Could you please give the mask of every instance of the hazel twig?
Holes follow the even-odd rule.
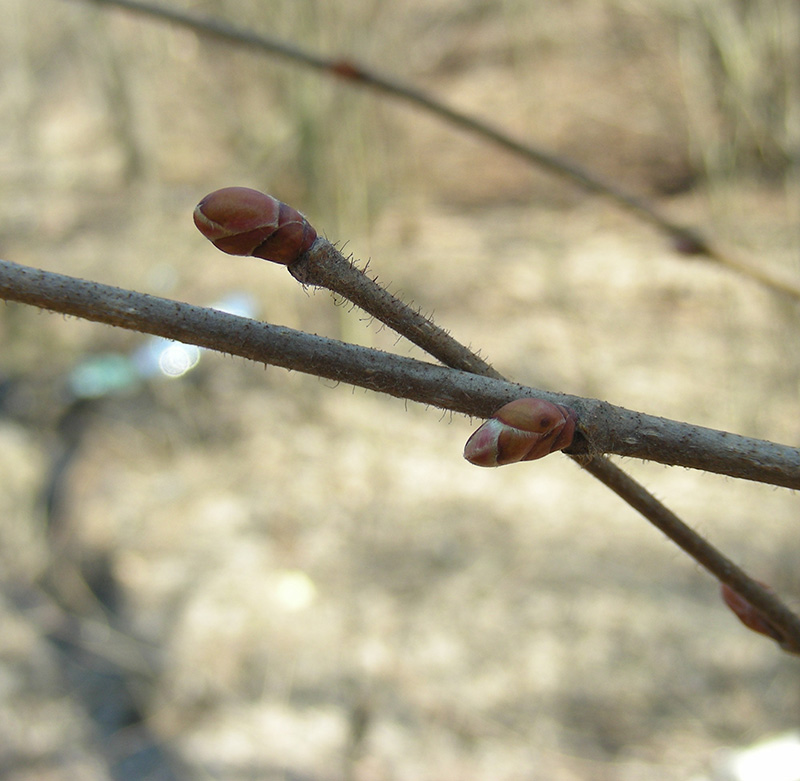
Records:
[[[584,463],[584,468],[621,497],[632,507],[638,511],[722,583],[741,596],[763,617],[774,631],[770,636],[778,642],[782,649],[789,653],[800,655],[800,618],[786,606],[773,591],[754,579],[679,518],[629,475],[606,458],[596,458]]]
[[[800,283],[741,260],[724,251],[697,230],[673,221],[647,200],[623,189],[593,172],[547,150],[515,138],[489,123],[448,106],[438,99],[410,85],[384,75],[347,59],[324,57],[272,37],[250,31],[222,21],[140,0],[90,0],[99,5],[115,6],[191,29],[199,33],[280,57],[334,76],[347,82],[366,86],[380,93],[399,99],[439,117],[452,125],[490,142],[533,165],[572,182],[586,191],[603,197],[650,223],[670,237],[676,250],[686,256],[703,256],[737,271],[778,292],[800,299]]]
[[[788,652],[800,655],[800,619],[779,600],[771,590],[766,589],[685,523],[628,474],[601,455],[585,457],[568,452],[564,453],[616,493],[720,581],[742,596],[768,619],[769,623],[780,632],[780,646]],[[305,284],[313,284],[327,288],[345,297],[447,365],[477,374],[504,379],[501,375],[476,355],[426,319],[424,329],[410,323],[420,315],[408,307],[404,318],[403,304],[340,255],[334,246],[323,240],[289,266],[290,273]],[[454,355],[452,363],[448,360],[447,355]]]
[[[279,216],[283,210],[276,199],[246,188],[226,188],[207,195],[195,209],[194,217],[197,227],[221,249],[231,254],[251,255],[286,264],[291,274],[302,283],[326,288],[346,298],[445,364],[471,373],[503,379],[501,375],[478,356],[433,323],[392,295],[345,258],[327,240],[309,237],[314,228],[302,229],[303,240],[292,242],[290,251],[275,255],[276,236],[286,229]],[[622,498],[719,580],[738,593],[763,615],[779,634],[782,647],[791,653],[800,653],[800,620],[774,594],[744,572],[622,470],[592,448],[589,441],[589,455],[566,454]],[[291,226],[307,221],[292,209]],[[239,201],[244,207],[240,222],[235,206]],[[542,455],[555,449],[546,441]],[[262,203],[265,217],[259,221],[259,210]],[[563,423],[572,415],[571,409],[567,408]],[[583,431],[579,419],[577,429]]]
[[[598,438],[610,444],[602,452],[702,470],[793,489],[800,489],[800,451],[785,446],[632,411],[598,400],[562,394],[455,370],[430,363],[187,304],[0,260],[0,298],[139,332],[161,336],[270,365],[312,375],[477,418],[487,418],[506,403],[523,397],[538,398],[575,409],[594,446]],[[659,431],[664,433],[664,453],[658,453]],[[644,441],[636,439],[639,428],[648,430]],[[691,451],[680,447],[691,441]]]
[[[248,188],[232,187],[213,192],[200,201],[194,212],[195,225],[221,250],[236,255],[250,255],[286,265],[291,273],[304,284],[323,287],[351,301],[447,365],[486,377],[501,377],[485,361],[431,321],[389,293],[314,231],[301,214],[267,195]],[[493,396],[497,403],[487,409],[475,398],[476,417],[489,417],[502,405],[518,397],[533,396],[575,409],[579,413],[581,440],[570,448],[574,455],[585,456],[609,453],[701,469],[788,487],[800,487],[800,450],[627,410],[600,401],[513,386],[513,395]],[[455,399],[441,405],[456,410]],[[287,239],[284,243],[274,241],[278,235]],[[305,222],[307,227],[299,228],[299,221]]]
[[[352,302],[448,366],[481,375],[500,379],[501,375],[478,356],[465,348],[431,320],[398,299],[349,261],[327,240],[318,238],[315,230],[300,213],[269,195],[244,187],[228,187],[213,192],[201,200],[194,211],[194,221],[199,230],[222,251],[235,255],[248,255],[287,265],[289,272],[302,284],[325,288]]]
[[[426,318],[419,322],[420,314],[404,304],[349,262],[328,241],[320,240],[288,267],[293,276],[303,283],[325,287],[348,299],[447,365],[480,375],[504,379],[495,369]],[[800,619],[780,601],[774,593],[760,584],[685,523],[628,474],[601,455],[584,457],[567,452],[565,454],[616,493],[721,582],[743,597],[767,619],[780,635],[779,642],[784,651],[800,655]]]
[[[0,260],[0,298],[139,332],[156,335],[278,367],[293,370],[477,418],[487,418],[506,403],[523,397],[538,398],[573,408],[595,444],[597,436],[610,444],[602,452],[702,470],[793,489],[800,489],[800,451],[785,446],[632,411],[598,400],[557,393],[456,370],[398,355],[346,343],[209,309]],[[666,443],[660,457],[657,447],[661,431]],[[648,430],[644,443],[636,437],[639,428]],[[691,441],[690,452],[680,445]]]

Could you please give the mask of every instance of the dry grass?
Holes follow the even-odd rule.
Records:
[[[743,630],[722,607],[713,583],[625,506],[562,458],[499,470],[478,471],[459,458],[471,422],[319,381],[208,354],[185,381],[161,382],[97,404],[69,470],[63,513],[47,538],[40,494],[57,451],[62,377],[86,355],[138,346],[138,336],[8,306],[0,314],[0,370],[22,383],[10,416],[0,419],[1,714],[0,771],[10,779],[108,778],[108,755],[126,752],[126,733],[99,740],[51,641],[65,626],[53,594],[77,614],[93,611],[68,565],[105,563],[120,592],[119,635],[102,622],[83,625],[82,643],[134,672],[135,692],[154,736],[186,764],[191,778],[677,781],[708,769],[715,750],[795,726],[799,688],[796,662]],[[318,294],[304,294],[281,268],[219,255],[195,233],[189,216],[197,199],[217,186],[236,183],[266,188],[298,206],[387,280],[512,377],[694,422],[791,443],[800,439],[796,308],[722,270],[674,256],[647,227],[418,115],[297,71],[78,3],[1,0],[7,20],[0,57],[9,78],[0,99],[14,121],[0,143],[2,255],[13,260],[205,304],[232,289],[249,291],[270,321],[406,352],[410,349]],[[625,5],[582,2],[560,5],[409,2],[314,14],[317,3],[278,3],[268,21],[259,2],[206,3],[203,7],[327,50],[351,52],[577,158],[655,195],[699,176],[690,142],[675,21]],[[798,603],[796,497],[782,490],[633,462],[629,467],[662,498],[743,564]],[[797,178],[759,184],[750,173],[660,199],[672,215],[710,228],[774,268],[798,271]],[[59,562],[46,595],[38,581],[54,557]]]

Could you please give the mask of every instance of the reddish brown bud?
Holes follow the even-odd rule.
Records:
[[[709,251],[708,245],[704,238],[698,234],[688,229],[684,229],[672,235],[672,242],[674,250],[679,253],[687,256],[708,255]]]
[[[474,432],[465,445],[464,457],[473,464],[488,467],[499,466],[517,462],[534,460],[569,446],[573,439],[578,415],[570,408],[535,398],[523,398],[510,402],[497,411],[493,417],[486,421]]]
[[[725,584],[721,584],[721,596],[726,604],[745,626],[756,632],[760,633],[780,642],[784,640],[784,636],[746,599]],[[761,583],[767,590],[772,591],[768,587]]]
[[[329,69],[333,74],[346,79],[355,80],[363,79],[363,71],[360,69],[353,63],[347,60],[339,60],[330,64]]]
[[[316,231],[298,211],[270,196],[255,190],[243,187],[229,187],[215,191],[203,198],[194,210],[194,222],[200,232],[222,251],[234,255],[249,255],[288,265],[311,247],[317,237]]]

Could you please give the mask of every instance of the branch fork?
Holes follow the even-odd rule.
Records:
[[[624,472],[599,453],[574,409],[542,398],[523,397],[510,402],[497,411],[468,439],[464,457],[480,466],[493,466],[533,459],[564,449],[579,465],[607,485],[722,582],[724,601],[748,627],[775,639],[787,652],[800,654],[800,619],[781,603],[772,590],[747,575]],[[267,259],[286,264],[291,274],[302,283],[323,287],[346,298],[448,366],[487,377],[502,379],[501,375],[486,362],[425,317],[396,298],[342,256],[336,248],[324,239],[297,241],[296,236],[317,235],[301,214],[300,221],[308,227],[286,234],[288,251]],[[243,188],[225,188],[207,196],[197,205],[194,218],[198,229],[226,253],[266,257],[261,243],[252,251],[252,231],[271,245],[284,228],[278,215],[290,212],[273,197]],[[241,233],[242,242],[236,242],[237,220],[233,218],[239,197],[248,210],[247,230]],[[580,455],[568,452],[575,432],[583,432],[584,446]],[[259,224],[249,211],[263,203],[264,223]],[[216,239],[219,227],[225,234],[226,245],[222,248]],[[800,452],[792,448],[796,464],[800,465]],[[689,438],[680,438],[684,449]],[[293,221],[298,213],[291,210]],[[210,233],[209,224],[216,226]]]
[[[300,213],[257,191],[228,188],[205,197],[194,214],[198,228],[230,253],[259,251],[274,262],[283,263],[301,284],[327,288],[395,330],[441,362],[443,366],[349,344],[213,310],[31,268],[0,260],[0,298],[159,336],[346,383],[480,418],[493,418],[518,430],[510,435],[533,434],[534,458],[559,449],[625,500],[721,582],[724,600],[745,625],[775,640],[789,653],[800,654],[800,620],[769,588],[756,581],[699,535],[602,453],[609,452],[697,468],[800,489],[800,450],[633,412],[599,401],[545,391],[508,382],[495,369],[420,313],[394,297],[317,234]],[[497,464],[506,463],[500,432],[488,449],[497,448]],[[251,213],[242,224],[236,206],[241,201]],[[525,460],[525,449],[512,445],[513,460]],[[239,244],[237,234],[247,232],[249,244]],[[550,417],[552,405],[565,420]],[[518,418],[519,407],[527,412]],[[264,207],[263,221],[257,214]]]

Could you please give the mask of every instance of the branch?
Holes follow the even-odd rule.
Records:
[[[800,619],[767,587],[755,580],[681,520],[638,483],[606,458],[594,458],[583,467],[616,493],[724,584],[722,592],[724,600],[733,611],[748,627],[777,641],[783,650],[800,656]],[[744,599],[730,601],[730,592],[725,592],[727,587]]]
[[[525,395],[532,395],[576,409],[581,423],[579,431],[587,441],[569,452],[594,454],[609,453],[655,461],[669,465],[680,465],[788,487],[800,486],[800,449],[776,444],[648,415],[613,406],[605,402],[560,394],[545,394],[539,390],[526,389]],[[325,239],[317,239],[310,249],[288,266],[290,273],[302,283],[324,287],[348,299],[447,365],[471,373],[502,380],[502,375],[428,319],[399,300],[366,275]]]
[[[535,397],[574,408],[578,412],[585,438],[575,444],[575,455],[609,453],[720,473],[733,477],[800,489],[800,449],[640,413],[593,399],[550,392],[354,345],[189,304],[131,291],[0,260],[0,298],[131,330],[157,335],[267,364],[306,373],[479,418],[488,418],[502,405],[520,397]]]
[[[694,229],[674,222],[644,198],[630,193],[590,171],[549,151],[514,138],[504,131],[482,120],[447,106],[441,101],[416,88],[345,59],[322,57],[277,39],[249,31],[216,19],[204,17],[140,0],[90,0],[96,4],[119,7],[191,29],[200,34],[213,37],[283,58],[353,83],[360,84],[409,103],[443,119],[450,124],[492,143],[534,165],[572,182],[587,191],[604,197],[648,222],[671,237],[675,249],[686,256],[703,256],[748,276],[772,290],[800,299],[800,283],[741,260],[725,252]]]
[[[351,301],[450,367],[501,380],[503,376],[430,320],[395,297],[348,260],[330,243],[317,237],[316,231],[299,212],[257,191],[234,187],[216,191],[200,201],[193,216],[198,229],[222,250],[234,254],[246,254],[287,265],[289,272],[300,281],[329,289]],[[480,428],[468,441],[464,455],[473,463],[491,467],[503,463],[500,456],[507,456],[510,463],[523,456],[536,458],[564,447],[567,455],[617,494],[721,582],[723,599],[746,626],[777,641],[786,652],[800,654],[800,619],[782,603],[770,588],[755,580],[678,517],[635,480],[590,447],[588,455],[578,455],[571,446],[578,416],[573,408],[549,403],[546,417],[521,418],[519,411],[505,422],[539,434],[556,431],[551,413],[561,418],[566,444],[545,438],[539,443],[525,435],[504,455],[495,439],[488,447],[489,460],[476,459],[486,442],[470,455],[466,454],[474,437],[480,436]],[[495,412],[493,423],[502,420],[501,414],[525,399],[518,399]],[[585,436],[586,428],[579,424],[579,431]]]
[[[324,287],[349,300],[451,368],[503,381],[501,374],[425,316],[399,300],[342,255],[330,242],[321,238],[301,213],[271,196],[245,187],[226,187],[204,197],[194,210],[194,221],[200,232],[221,250],[232,255],[249,255],[284,265],[300,283]],[[794,486],[800,479],[800,450],[634,412],[599,401],[551,393],[546,400],[577,410],[583,442],[566,450],[573,455],[594,456],[606,452],[713,471],[774,484]],[[546,398],[543,392],[528,388],[512,398],[529,395]],[[498,406],[490,411],[468,412],[487,418]]]
[[[642,486],[612,462],[598,454],[590,436],[588,455],[577,455],[574,447],[565,449],[566,454],[617,494],[718,579],[723,584],[723,598],[740,619],[751,628],[776,640],[786,652],[800,654],[800,619],[780,601],[769,588],[755,580],[685,523]],[[289,272],[301,282],[324,287],[348,299],[451,367],[502,380],[502,376],[482,359],[418,312],[410,308],[367,276],[327,241],[318,239],[297,254],[287,265]],[[194,213],[200,232],[207,233],[209,227],[204,211],[214,211],[213,195],[203,200]],[[227,207],[234,205],[242,193],[218,190],[219,201]],[[283,247],[281,221],[276,219],[269,239],[270,247],[276,242]],[[224,235],[230,246],[241,248],[242,233],[231,233],[229,221]],[[265,242],[255,247],[256,255],[272,261],[274,252],[264,253]],[[561,447],[549,442],[543,451],[547,453]],[[581,423],[578,430],[586,438],[587,428]],[[495,466],[500,462],[495,453],[490,463]],[[301,214],[294,212],[301,223],[307,225]],[[561,406],[563,412],[574,415],[574,411]],[[660,445],[654,452],[658,456],[662,451]],[[681,446],[691,439],[680,439]]]

